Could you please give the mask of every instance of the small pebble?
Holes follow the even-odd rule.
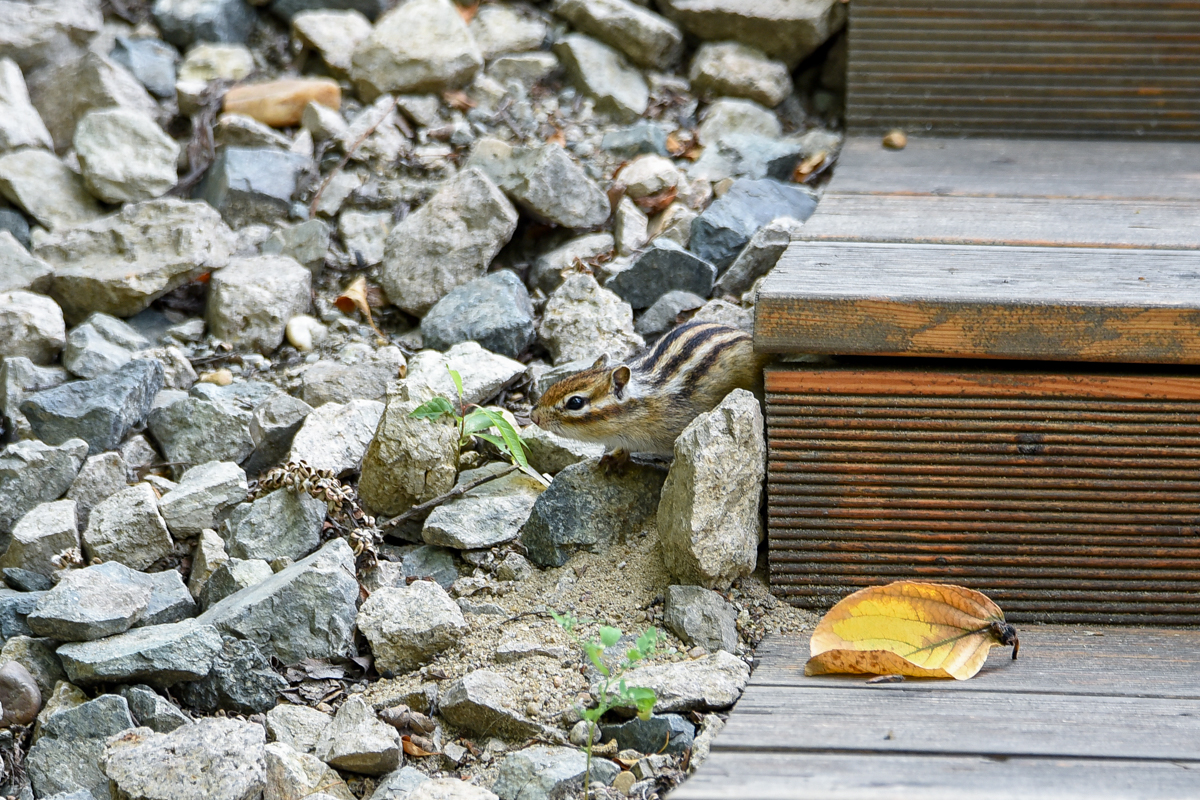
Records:
[[[233,374],[231,369],[223,368],[201,374],[198,380],[202,383],[210,383],[219,386],[227,386],[231,384],[233,380]]]
[[[327,329],[319,320],[307,315],[297,315],[290,319],[285,328],[285,334],[288,342],[300,352],[308,352],[312,350],[315,344],[324,340],[328,335]]]
[[[907,143],[907,137],[905,133],[898,129],[894,129],[886,134],[883,138],[882,143],[884,147],[889,149],[900,150],[905,148]]]
[[[624,795],[628,796],[637,778],[629,771],[623,771],[617,775],[612,784],[613,789]]]

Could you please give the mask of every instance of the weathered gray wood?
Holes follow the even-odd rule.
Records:
[[[905,756],[874,754],[778,753],[716,751],[692,778],[668,796],[673,800],[964,800],[1010,800],[1014,798],[1054,798],[1058,800],[1104,800],[1108,798],[1139,798],[1149,800],[1200,796],[1200,774],[1194,762],[1132,761],[1100,761],[1091,759],[989,758],[970,756]]]
[[[865,676],[804,676],[803,667],[809,656],[808,637],[772,637],[760,646],[753,681],[756,686],[854,689],[866,692],[890,691],[955,693],[1010,692],[1200,699],[1200,630],[1107,627],[1039,626],[1018,626],[1021,645],[1018,661],[1011,661],[1009,648],[994,648],[980,674],[968,681],[908,679],[902,684],[867,685]]]

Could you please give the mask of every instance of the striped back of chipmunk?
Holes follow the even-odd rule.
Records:
[[[753,356],[751,333],[716,323],[694,322],[679,326],[664,336],[649,350],[633,358],[629,363],[638,383],[637,392],[644,395],[692,398],[699,392],[703,395],[718,375],[718,384],[730,383],[740,385],[742,375],[750,375],[758,370],[758,360]],[[713,386],[718,392],[721,387]]]

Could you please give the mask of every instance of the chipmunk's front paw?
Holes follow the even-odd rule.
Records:
[[[609,475],[619,475],[624,473],[628,469],[631,462],[631,455],[629,451],[622,449],[617,449],[605,455],[600,459],[599,465],[604,472]]]

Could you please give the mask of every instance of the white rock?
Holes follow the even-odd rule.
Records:
[[[487,4],[480,7],[468,28],[484,59],[490,60],[502,54],[538,50],[547,36],[548,26],[541,20],[521,13],[511,6],[500,4]]]
[[[31,101],[20,67],[10,58],[2,58],[0,62],[0,153],[28,147],[52,150],[54,145],[49,132]]]
[[[377,401],[356,399],[346,404],[326,403],[307,415],[303,424],[293,440],[289,456],[290,461],[304,460],[313,468],[330,470],[336,474],[358,468],[379,424],[385,405]]]
[[[553,53],[538,51],[503,55],[491,61],[486,71],[490,77],[504,85],[514,79],[524,85],[529,86],[543,79],[555,71],[560,65],[558,58]]]
[[[644,340],[633,331],[633,316],[631,306],[614,293],[601,287],[593,276],[577,273],[566,277],[562,284],[549,298],[544,309],[539,334],[551,353],[555,364],[584,359],[593,360],[605,354],[615,361],[620,361],[644,347]]]
[[[524,365],[513,359],[486,350],[474,341],[458,343],[444,353],[432,350],[421,350],[408,362],[407,377],[397,385],[407,398],[424,401],[438,394],[453,402],[458,403],[457,389],[449,373],[449,369],[457,370],[463,382],[463,399],[465,403],[478,404],[493,398],[506,386],[525,371]]]
[[[316,746],[315,755],[324,762],[339,769],[373,775],[379,775],[389,772],[398,766],[401,758],[400,736],[395,728],[379,720],[371,706],[359,694],[346,700],[338,710],[332,723],[326,728]]]
[[[162,496],[159,501],[159,509],[168,527],[175,536],[186,539],[200,534],[206,529],[214,529],[222,512],[231,507],[246,500],[248,487],[246,474],[236,463],[213,461],[189,468],[174,489]]]
[[[722,98],[711,103],[702,115],[702,121],[697,130],[699,141],[704,144],[711,144],[731,134],[754,134],[775,138],[782,134],[782,126],[773,112],[750,100],[727,98]]]
[[[580,34],[568,34],[555,43],[554,50],[571,78],[587,94],[595,98],[597,110],[624,119],[631,119],[645,113],[649,102],[649,89],[642,75],[617,51],[605,44]]]
[[[496,794],[488,790],[456,778],[436,778],[421,783],[405,796],[404,800],[499,800]]]
[[[295,35],[304,45],[317,51],[335,75],[340,77],[348,74],[351,64],[351,57],[357,46],[371,34],[372,26],[368,19],[356,10],[321,10],[302,11],[292,18],[292,28]]]
[[[721,709],[730,707],[740,696],[750,676],[750,671],[745,662],[725,651],[720,651],[696,660],[645,665],[629,671],[624,676],[627,685],[654,689],[658,699],[655,708],[655,713],[677,713],[700,709]]]
[[[571,22],[576,29],[594,37],[619,50],[632,61],[642,67],[666,71],[677,63],[683,51],[683,34],[675,24],[629,0],[557,0],[554,7],[555,13]]]
[[[614,236],[617,255],[627,257],[632,255],[640,249],[649,239],[648,234],[649,220],[646,214],[629,198],[625,197],[619,202],[614,221]]]
[[[614,236],[604,232],[597,232],[574,238],[538,257],[531,268],[528,280],[531,286],[549,294],[561,285],[564,271],[574,268],[576,262],[592,263],[604,256],[611,254],[614,248]]]
[[[30,254],[8,230],[0,230],[0,292],[26,290],[43,293],[50,288],[53,270],[51,266],[42,260]]]
[[[320,321],[313,317],[305,314],[300,314],[289,319],[285,327],[285,335],[288,342],[300,352],[308,352],[312,350],[315,344],[325,340],[328,335],[328,330]]]
[[[722,42],[701,44],[693,57],[689,77],[694,92],[710,95],[747,98],[769,108],[779,105],[792,92],[792,81],[786,64],[770,59],[759,50],[736,42]]]
[[[241,44],[199,43],[189,50],[178,69],[178,81],[183,82],[208,82],[217,80],[238,81],[250,75],[255,69],[253,56],[247,47]]]
[[[237,345],[252,348],[266,355],[279,347],[283,340],[287,321],[309,310],[311,299],[311,272],[290,257],[275,255],[234,259],[223,269],[215,273],[211,279],[206,307],[206,321],[213,335]]]
[[[518,471],[501,478],[490,481],[434,509],[426,520],[421,532],[422,538],[426,543],[464,550],[487,548],[515,539],[545,485]],[[461,485],[501,470],[505,465],[496,463],[460,473],[457,484]]]
[[[224,542],[215,530],[208,529],[201,532],[193,553],[192,568],[188,584],[188,589],[193,598],[199,598],[202,590],[209,577],[223,564],[229,560]]]
[[[361,254],[364,263],[370,267],[382,262],[384,255],[386,239],[392,227],[392,216],[390,212],[364,212],[345,209],[339,216],[337,227],[348,252],[352,255]]]
[[[626,164],[616,175],[616,179],[625,185],[627,195],[634,199],[656,195],[678,186],[683,179],[682,174],[670,159],[654,154],[645,154],[635,158]]]
[[[79,123],[74,134],[74,146],[79,159],[85,185],[94,196],[108,203],[135,202],[161,196],[177,182],[176,169],[180,148],[151,118],[139,113],[117,108],[90,111]]]
[[[62,309],[51,299],[42,295],[22,291],[0,293],[0,352],[7,357],[26,357],[36,364],[45,364],[54,361],[66,342],[66,332]]]
[[[66,57],[77,57],[78,51],[102,28],[103,20],[100,4],[90,0],[36,0],[32,2],[7,2],[4,6],[4,25],[0,26],[0,52],[12,57],[26,73],[47,63]]]
[[[302,753],[312,753],[323,732],[332,721],[333,716],[308,706],[281,703],[266,713],[267,730],[275,741],[285,744]]]
[[[405,672],[415,669],[455,643],[467,628],[462,612],[442,587],[432,581],[419,580],[402,587],[383,587],[372,593],[359,611],[356,624],[370,642],[376,665],[380,672]]]
[[[0,193],[10,201],[23,209],[48,229],[53,230],[89,222],[103,216],[103,209],[87,191],[80,176],[73,172],[49,151],[26,149],[0,156]]]

